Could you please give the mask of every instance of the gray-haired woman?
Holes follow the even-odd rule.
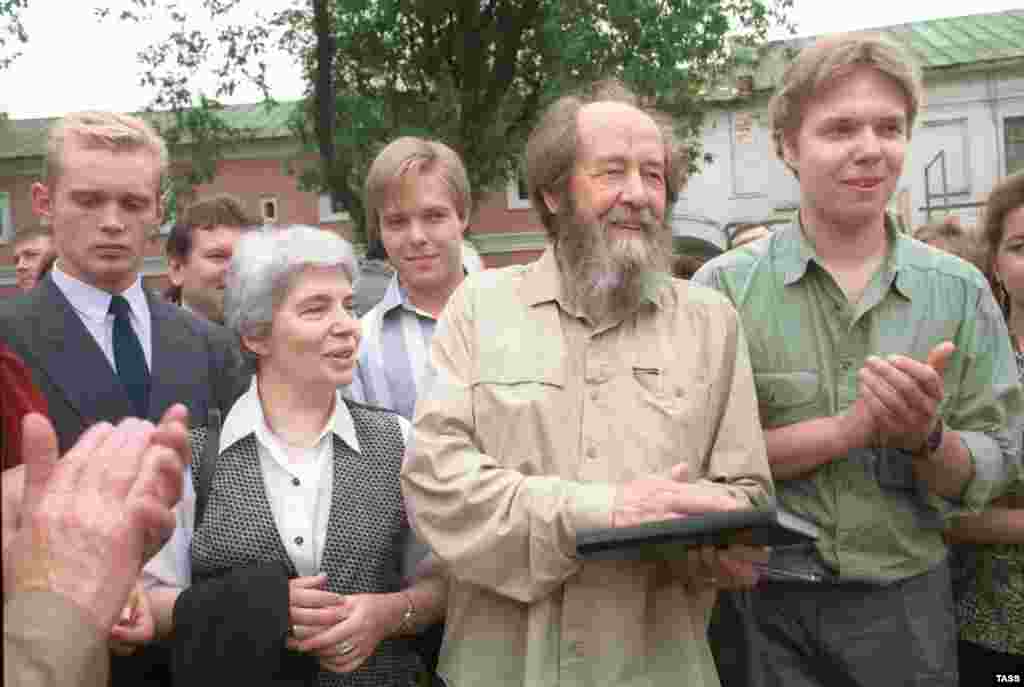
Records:
[[[409,587],[403,566],[410,533],[398,476],[410,427],[398,414],[344,400],[337,390],[351,381],[361,332],[350,307],[357,266],[349,243],[329,232],[302,226],[248,233],[238,243],[228,277],[224,321],[237,335],[255,370],[251,386],[224,418],[208,492],[201,479],[207,429],[193,430],[193,463],[174,538],[146,568],[146,583],[159,633],[173,636],[175,681],[188,685],[216,674],[250,684],[409,685],[417,682],[422,665],[406,637],[442,617],[445,600],[444,579],[425,565]],[[196,523],[195,493],[206,494],[200,522]]]

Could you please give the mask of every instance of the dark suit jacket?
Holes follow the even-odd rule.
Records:
[[[33,380],[46,399],[51,419],[57,431],[61,453],[67,451],[86,428],[99,421],[115,421],[132,414],[131,403],[114,370],[70,303],[52,280],[48,277],[29,292],[11,299],[0,299],[0,337],[32,370]],[[190,425],[205,425],[210,407],[217,406],[224,415],[248,384],[235,340],[225,328],[207,321],[147,293],[152,323],[152,345],[150,419],[156,421],[174,403],[183,402],[190,410]]]

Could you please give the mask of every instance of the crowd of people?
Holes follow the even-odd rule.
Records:
[[[162,219],[159,190],[168,165],[165,142],[140,118],[97,111],[67,115],[50,132],[45,173],[32,188],[32,206],[50,229],[15,242],[20,296],[0,301],[5,685],[211,685],[229,680],[251,685],[690,685],[699,686],[968,685],[1020,682],[1024,657],[1024,175],[1010,176],[991,192],[978,235],[947,222],[904,236],[886,214],[921,104],[921,76],[901,49],[874,35],[822,38],[795,57],[769,107],[776,153],[800,184],[800,212],[785,226],[743,228],[730,251],[705,263],[674,259],[669,218],[684,182],[688,159],[670,120],[614,80],[559,97],[542,112],[524,151],[527,190],[549,240],[534,263],[486,271],[466,251],[473,196],[460,155],[439,141],[401,136],[378,153],[364,181],[369,267],[337,233],[307,226],[260,227],[228,195],[201,199],[183,212],[166,239],[171,288],[162,297],[143,289],[139,270],[147,235]],[[763,549],[738,540],[655,558],[584,560],[576,553],[578,532],[773,505],[813,521],[821,534],[809,544]]]

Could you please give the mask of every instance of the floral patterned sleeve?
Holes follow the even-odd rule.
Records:
[[[981,645],[998,652],[1024,656],[1024,543],[980,545],[971,548],[966,557],[974,559],[974,569],[957,603],[961,639]],[[1024,496],[1024,474],[1018,472],[1017,479],[1007,492],[1011,495]],[[1024,352],[1015,351],[1019,378],[1024,384]],[[954,558],[964,558],[961,551],[954,551]]]

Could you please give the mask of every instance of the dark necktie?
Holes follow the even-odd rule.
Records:
[[[109,312],[114,315],[113,338],[114,359],[117,373],[133,405],[137,416],[144,419],[148,416],[150,376],[142,347],[130,321],[131,306],[122,295],[113,295],[111,302]]]

